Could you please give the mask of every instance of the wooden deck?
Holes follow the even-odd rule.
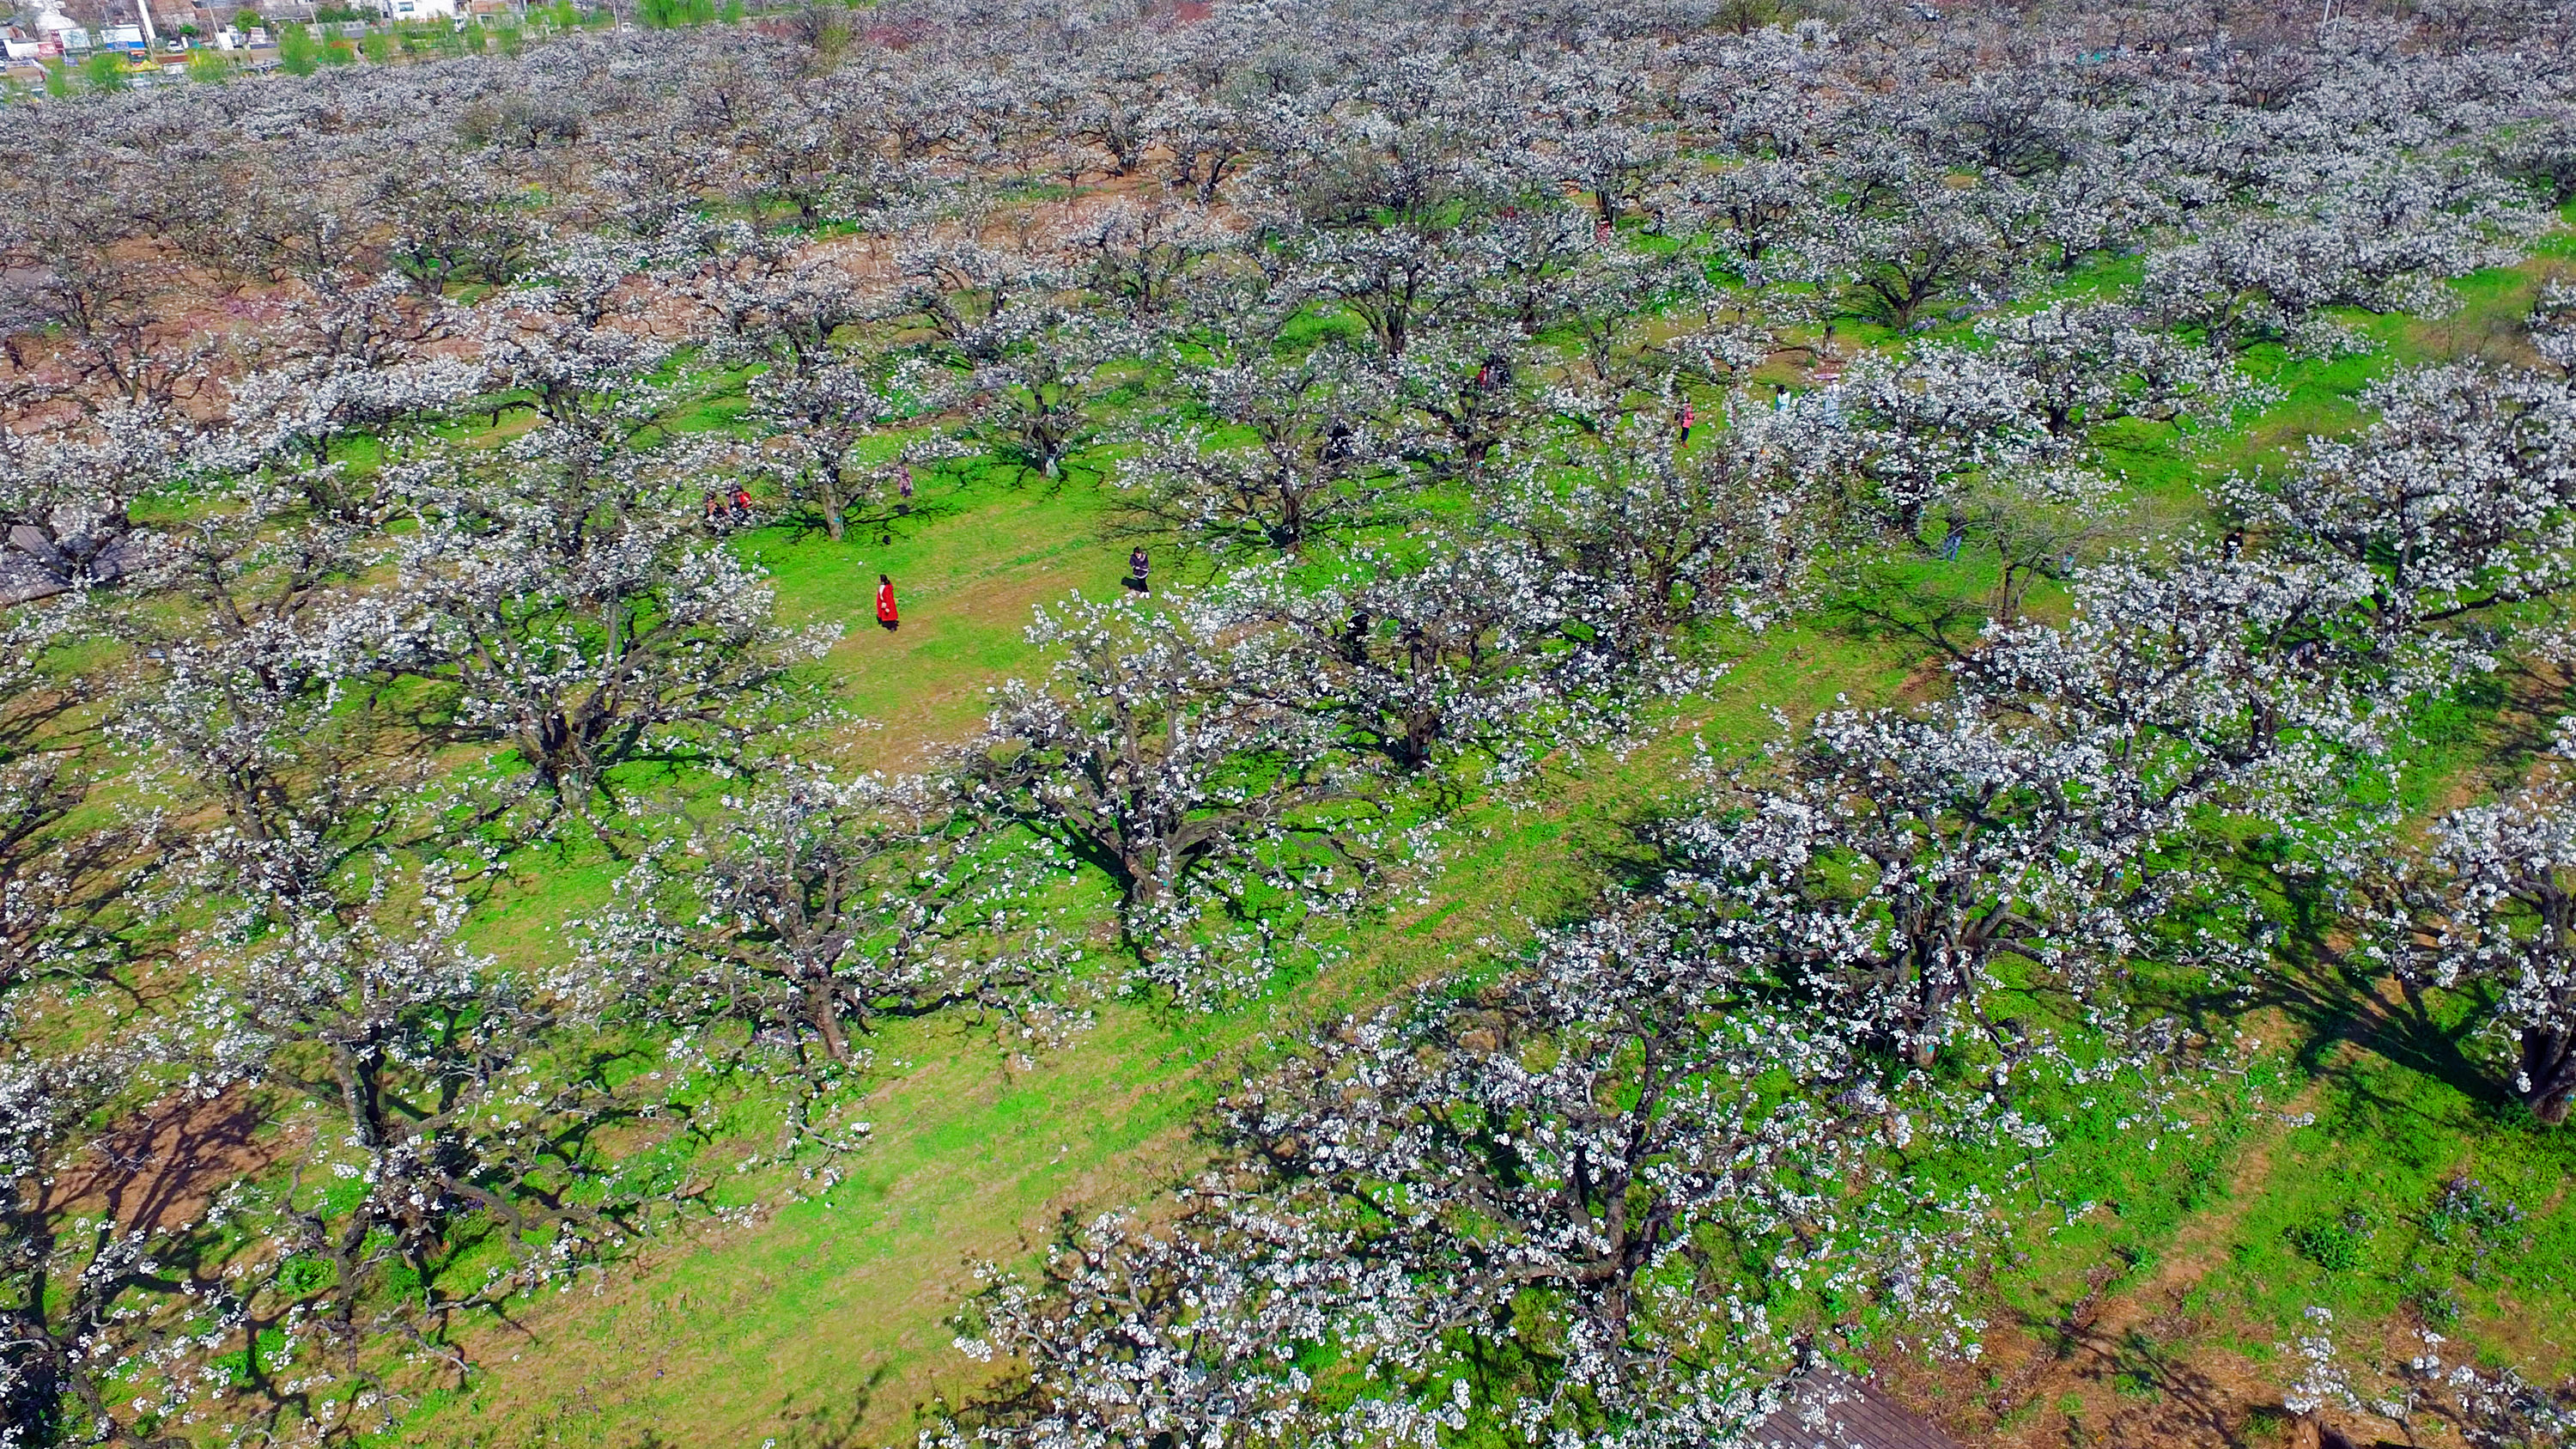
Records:
[[[1786,1404],[1767,1419],[1749,1436],[1748,1449],[1962,1449],[1958,1442],[1935,1425],[1899,1405],[1871,1383],[1833,1370],[1810,1374]]]

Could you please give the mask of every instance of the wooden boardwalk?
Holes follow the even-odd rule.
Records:
[[[1748,1439],[1748,1449],[1961,1449],[1959,1443],[1938,1427],[1896,1403],[1873,1384],[1830,1369],[1809,1375],[1787,1403],[1759,1425]]]

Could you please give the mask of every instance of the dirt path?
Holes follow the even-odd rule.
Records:
[[[2095,1449],[2173,1449],[2177,1446],[2243,1446],[2276,1443],[2283,1426],[2277,1388],[2243,1357],[2210,1345],[2212,1320],[2191,1307],[2192,1293],[2228,1259],[2241,1220],[2272,1175],[2292,1122],[2313,1107],[2322,1085],[2313,1083],[2296,1100],[2273,1106],[2243,1144],[2223,1203],[2188,1220],[2161,1252],[2146,1281],[2115,1290],[2117,1260],[2096,1266],[2086,1295],[2058,1321],[1999,1325],[1987,1335],[1984,1360],[1943,1369],[1896,1365],[1892,1375],[1905,1398],[1940,1415],[1964,1444],[1980,1449]]]
[[[149,1232],[193,1224],[225,1186],[272,1169],[304,1144],[303,1136],[291,1131],[273,1131],[258,1105],[237,1091],[207,1101],[176,1094],[107,1133],[71,1168],[41,1183],[44,1206],[77,1213],[106,1212],[125,1228]]]

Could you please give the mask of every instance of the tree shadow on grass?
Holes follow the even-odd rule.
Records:
[[[124,1228],[149,1232],[194,1221],[219,1191],[236,1178],[273,1168],[302,1144],[284,1133],[262,1133],[268,1116],[251,1097],[235,1091],[206,1101],[175,1095],[120,1123],[97,1139],[95,1155],[41,1182],[39,1198],[48,1206],[90,1205],[105,1210]]]
[[[861,1383],[835,1400],[804,1409],[783,1405],[784,1432],[776,1436],[776,1449],[872,1449],[882,1436],[870,1437],[862,1431],[885,1383],[894,1375],[891,1365],[881,1363],[872,1368]]]
[[[2096,1322],[2082,1309],[2065,1318],[2028,1310],[2016,1314],[2019,1328],[2047,1350],[2006,1394],[2025,1410],[2059,1400],[2071,1381],[2102,1385],[2111,1391],[2111,1407],[2106,1416],[2068,1415],[2066,1443],[2092,1449],[2158,1449],[2184,1444],[2242,1449],[2283,1442],[2281,1427],[2288,1415],[2254,1386],[2243,1382],[2230,1383],[2137,1326],[2119,1327]]]
[[[966,506],[953,496],[917,497],[912,503],[874,502],[848,508],[844,512],[842,546],[891,546],[899,535],[907,535],[928,525],[964,516]],[[755,522],[727,532],[749,537],[765,532],[780,536],[792,544],[806,544],[819,539],[829,541],[828,521],[819,507],[790,507],[766,522]]]
[[[2475,1053],[2473,1044],[2490,1005],[2483,995],[2433,991],[2350,954],[2338,933],[2340,915],[2320,887],[2296,879],[2276,878],[2280,908],[2275,919],[2286,929],[2270,967],[2246,983],[2204,979],[2180,991],[2170,1004],[2204,1031],[2267,1008],[2279,1011],[2301,1030],[2296,1059],[2303,1074],[2332,1082],[2362,1104],[2422,1116],[2421,1104],[2397,1101],[2371,1085],[2371,1075],[2348,1055],[2349,1048],[2452,1088],[2483,1112],[2506,1112],[2513,1106],[2496,1071]]]
[[[2113,1433],[2142,1444],[2186,1443],[2234,1446],[2249,1444],[2252,1415],[2242,1396],[2137,1328],[2132,1328],[2089,1346],[2099,1359],[2094,1375],[2108,1378],[2115,1395],[2132,1406],[2115,1415]]]
[[[2495,762],[2514,771],[2527,767],[2533,757],[2551,752],[2558,722],[2576,711],[2576,663],[2515,656],[2504,661],[2494,678],[2502,696],[2489,724]]]

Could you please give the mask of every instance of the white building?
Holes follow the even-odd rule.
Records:
[[[378,7],[390,20],[405,21],[455,18],[460,12],[459,0],[374,0]]]

